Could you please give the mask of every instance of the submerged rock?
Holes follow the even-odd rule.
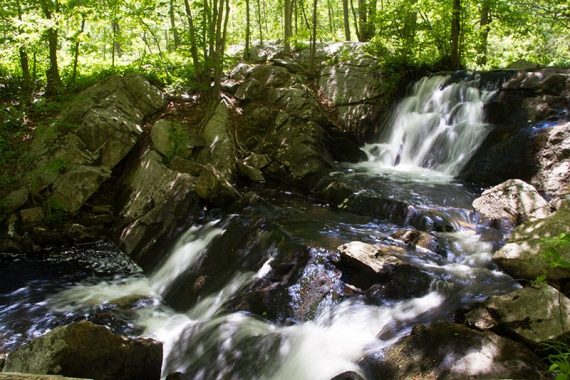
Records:
[[[502,219],[507,219],[512,225],[517,225],[529,219],[542,219],[548,217],[551,213],[549,205],[536,190],[533,186],[517,179],[511,179],[483,192],[481,196],[473,201],[473,205],[474,209],[487,219],[498,221]]]
[[[113,334],[106,328],[86,321],[82,321],[57,328],[10,353],[3,368],[3,372],[21,372],[41,374],[56,374],[66,376],[100,379],[146,379],[151,380],[160,378],[162,358],[162,344],[150,339],[130,339]]]
[[[537,379],[542,377],[546,367],[530,350],[521,344],[488,332],[479,332],[458,324],[446,323],[439,323],[431,326],[418,325],[414,327],[410,335],[403,338],[385,351],[384,355],[371,355],[362,359],[361,364],[369,378],[398,379],[492,379],[500,378]]]
[[[472,310],[466,315],[467,323],[481,329],[487,329],[494,328],[519,338],[534,345],[553,340],[563,340],[570,335],[570,300],[553,287],[546,284],[537,288],[531,287],[519,289],[506,295],[494,296],[490,298],[479,307]]]
[[[570,244],[563,237],[570,232],[570,205],[566,202],[558,211],[548,218],[540,220],[529,221],[517,227],[513,232],[511,237],[505,246],[493,254],[493,260],[506,272],[515,278],[533,280],[544,274],[550,280],[557,280],[570,279],[570,268],[566,265],[559,265],[563,263],[570,263]]]

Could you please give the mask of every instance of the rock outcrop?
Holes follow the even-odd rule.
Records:
[[[481,330],[495,329],[533,345],[555,340],[561,341],[570,336],[570,300],[553,287],[545,284],[539,287],[532,287],[522,288],[508,294],[491,297],[479,307],[472,310],[466,315],[467,323]]]
[[[487,120],[493,125],[492,131],[465,169],[462,176],[473,182],[495,185],[515,176],[529,183],[549,198],[561,199],[568,193],[569,177],[569,156],[568,151],[570,111],[570,70],[548,68],[532,71],[506,72],[502,79],[502,84],[493,100],[486,105]]]
[[[483,192],[481,196],[473,201],[473,208],[487,220],[494,221],[507,220],[513,225],[517,225],[530,219],[543,219],[551,215],[550,204],[546,202],[534,187],[518,179],[511,179]]]
[[[86,321],[82,321],[57,328],[10,353],[3,368],[3,372],[21,372],[39,374],[53,374],[74,377],[97,379],[146,379],[151,380],[160,379],[162,359],[162,347],[160,343],[149,339],[129,339],[115,335],[106,328]]]
[[[490,332],[479,332],[468,328],[462,325],[447,323],[439,323],[431,326],[418,325],[414,327],[411,334],[401,339],[387,350],[383,355],[367,357],[362,360],[361,364],[369,378],[404,379],[479,379],[484,378],[488,379],[499,378],[534,379],[541,378],[545,366],[530,350],[521,344],[496,335]]]
[[[493,254],[493,260],[506,272],[515,278],[533,280],[540,276],[545,275],[550,280],[557,280],[570,279],[570,269],[565,265],[556,265],[562,263],[570,263],[570,244],[564,239],[557,244],[556,240],[563,234],[569,234],[570,216],[570,206],[566,203],[550,217],[542,220],[529,221],[515,228],[507,244]]]

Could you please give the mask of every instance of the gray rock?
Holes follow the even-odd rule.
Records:
[[[66,376],[100,379],[159,379],[161,371],[162,353],[161,343],[148,339],[130,339],[115,335],[106,328],[86,321],[82,321],[65,326],[59,327],[10,353],[3,368],[3,372],[26,372],[38,374],[56,374]]]
[[[78,211],[84,203],[88,199],[96,192],[101,184],[111,176],[111,171],[105,167],[83,166],[78,166],[73,169],[60,176],[53,185],[54,189],[48,200],[52,208],[62,209],[72,214]]]
[[[519,289],[506,295],[494,296],[490,298],[479,307],[466,314],[466,322],[480,329],[498,328],[531,344],[535,345],[552,340],[561,340],[570,335],[570,300],[553,287],[545,284],[537,288],[531,287]]]
[[[173,171],[162,164],[162,158],[157,152],[150,150],[143,154],[136,169],[127,176],[121,186],[124,190],[122,197],[123,201],[119,208],[119,214],[124,222],[119,240],[121,248],[139,264],[145,268],[151,267],[162,257],[157,255],[155,250],[173,235],[177,227],[191,215],[198,204],[194,190],[195,186],[195,179],[190,175]]]
[[[362,360],[361,364],[365,369],[369,378],[402,379],[487,379],[507,378],[516,379],[537,379],[542,377],[545,366],[529,349],[519,343],[507,339],[486,331],[482,332],[469,329],[462,325],[447,323],[438,323],[431,326],[416,325],[410,335],[403,338],[385,351],[383,355],[369,356]]]
[[[248,178],[254,182],[265,182],[265,179],[262,172],[258,169],[249,165],[243,161],[238,161],[238,170],[241,175],[247,178]]]
[[[235,145],[230,128],[230,110],[225,101],[221,101],[216,107],[213,114],[203,127],[202,135],[208,147],[200,152],[197,161],[203,165],[210,164],[219,172],[228,179],[236,172],[236,166]]]
[[[570,123],[565,123],[548,128],[541,133],[539,147],[535,155],[536,159],[535,165],[536,169],[536,174],[530,179],[530,183],[535,186],[538,191],[545,193],[557,199],[563,198],[570,194]]]
[[[198,196],[202,199],[215,204],[223,205],[227,205],[240,197],[240,193],[235,188],[225,175],[211,165],[205,165],[196,183],[196,187],[195,189]]]
[[[22,187],[10,193],[0,201],[0,212],[8,214],[20,208],[28,201],[29,193],[28,189],[26,187]]]
[[[395,246],[377,246],[364,243],[362,242],[354,241],[337,247],[342,257],[353,265],[366,271],[370,271],[375,274],[380,274],[384,272],[390,267],[399,266],[404,264],[404,262],[399,256],[406,253],[403,248]]]
[[[43,209],[40,207],[36,207],[32,208],[22,209],[20,212],[20,216],[22,223],[27,224],[33,224],[41,222],[44,219],[45,215]]]
[[[402,241],[406,244],[412,247],[419,246],[426,249],[433,251],[437,251],[439,249],[436,237],[427,232],[416,230],[404,229],[406,230],[400,230],[396,232],[391,236]]]
[[[506,219],[516,225],[532,218],[543,218],[548,217],[551,213],[549,205],[536,190],[533,186],[517,179],[511,179],[483,192],[481,196],[473,201],[473,205],[474,209],[486,218],[492,220]]]
[[[0,380],[90,380],[88,379],[82,379],[75,377],[71,377],[55,375],[44,375],[32,374],[13,372],[7,372],[3,373],[0,373]]]
[[[569,233],[570,219],[570,208],[569,204],[564,204],[558,211],[548,218],[541,220],[529,221],[517,227],[513,232],[507,244],[493,254],[493,260],[505,271],[515,278],[533,280],[542,275],[546,275],[549,280],[555,280],[570,279],[570,268],[553,265],[553,260],[548,255],[548,243],[544,238],[552,238]],[[556,253],[562,261],[570,262],[570,244],[559,244],[556,248]]]
[[[167,158],[173,157],[176,153],[176,141],[175,136],[174,125],[172,121],[168,120],[161,119],[155,123],[152,127],[151,132],[151,138],[153,149],[157,151]]]
[[[169,162],[169,168],[173,170],[178,172],[190,174],[193,176],[199,176],[203,168],[203,165],[191,160],[186,159],[176,156]]]

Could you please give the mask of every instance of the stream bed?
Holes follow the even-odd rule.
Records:
[[[377,143],[363,147],[369,160],[358,164],[338,164],[330,178],[351,190],[351,195],[337,205],[302,194],[264,186],[253,188],[228,211],[206,210],[202,218],[180,236],[158,267],[146,275],[111,243],[55,248],[32,255],[0,255],[0,352],[7,352],[59,325],[86,318],[123,334],[154,337],[164,343],[163,376],[179,371],[188,379],[330,379],[349,370],[368,378],[361,358],[379,354],[419,323],[454,319],[456,312],[495,294],[505,293],[519,287],[514,280],[497,269],[491,261],[491,252],[502,243],[500,233],[480,224],[470,205],[482,189],[454,178],[487,133],[481,110],[487,94],[465,84],[446,84],[446,76],[423,79],[395,113],[392,130]],[[389,278],[371,278],[342,258],[339,247],[353,242],[370,244],[397,252],[407,265]],[[403,237],[407,231],[420,231],[430,240],[428,245],[411,244]]]

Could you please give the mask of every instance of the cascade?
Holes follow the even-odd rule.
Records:
[[[382,137],[380,143],[365,145],[364,150],[367,154],[369,161],[384,167],[398,168],[405,171],[421,168],[426,168],[455,177],[475,152],[488,133],[489,127],[484,121],[483,107],[492,95],[492,91],[480,90],[467,82],[448,83],[449,76],[424,77],[413,86],[412,94],[401,101],[396,108],[390,124]]]
[[[129,322],[132,334],[141,333],[162,341],[164,353],[163,376],[180,371],[190,378],[329,379],[346,371],[353,371],[367,378],[358,361],[368,354],[375,355],[410,331],[413,325],[451,316],[458,308],[513,289],[516,285],[510,277],[495,269],[490,262],[492,243],[481,239],[468,216],[471,202],[476,195],[460,183],[454,183],[448,179],[457,174],[485,137],[488,129],[483,120],[483,105],[491,93],[479,90],[464,83],[447,84],[448,77],[436,76],[420,80],[414,87],[413,94],[398,105],[391,124],[380,143],[367,145],[368,162],[339,169],[339,176],[359,184],[364,190],[411,204],[436,210],[453,222],[453,231],[429,231],[439,242],[442,252],[432,252],[427,249],[410,250],[406,254],[411,264],[430,276],[429,289],[420,296],[382,302],[367,301],[365,295],[347,283],[333,263],[338,245],[357,240],[373,244],[394,244],[393,233],[403,227],[393,221],[354,214],[341,208],[334,210],[306,199],[291,200],[291,193],[283,192],[281,200],[271,199],[271,205],[254,204],[237,214],[225,215],[192,227],[180,237],[164,261],[148,278],[135,271],[114,276],[62,284],[40,304],[50,313],[38,322],[45,331],[59,315],[87,316],[95,305],[113,305],[113,300],[135,295],[149,301],[134,311]],[[240,302],[259,283],[265,284],[266,296],[279,284],[277,268],[285,272],[295,265],[295,255],[306,255],[304,267],[294,275],[300,278],[283,289],[282,295],[289,298],[285,309],[303,305],[304,292],[330,282],[329,292],[313,308],[307,319],[272,319],[264,313],[239,308]],[[14,305],[0,311],[0,326],[17,318],[18,314],[36,301],[25,298],[30,289],[23,287],[3,296]],[[388,170],[383,177],[360,177],[362,164]],[[434,184],[413,173],[424,171],[430,179],[439,174],[447,180]],[[180,302],[176,309],[167,300],[193,298],[189,303]],[[312,282],[319,275],[325,282]],[[16,304],[15,297],[23,299]]]

